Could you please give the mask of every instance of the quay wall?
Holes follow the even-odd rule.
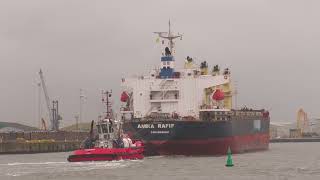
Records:
[[[30,141],[35,140],[46,140],[65,141],[73,141],[78,140],[82,141],[83,140],[88,136],[88,132],[83,132],[63,131],[51,132],[49,131],[34,131],[30,132],[14,132],[4,133],[0,133],[0,142],[10,142],[23,139],[26,140]]]
[[[288,143],[292,142],[290,143],[297,142],[320,142],[320,138],[281,138],[277,139],[272,139],[271,138],[270,143]]]
[[[75,150],[79,148],[81,143],[80,141],[76,141],[74,142],[35,142],[31,143],[23,142],[4,142],[0,143],[0,154],[19,154],[38,153],[59,152],[66,152]]]
[[[59,152],[64,152],[71,151],[75,150],[79,148],[84,139],[88,137],[88,132],[83,132],[61,131],[56,132],[42,131],[33,131],[31,132],[18,132],[0,133],[0,154],[8,154],[31,153],[36,153]]]

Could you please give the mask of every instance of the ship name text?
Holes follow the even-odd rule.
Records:
[[[154,128],[163,129],[171,129],[173,128],[175,124],[138,124],[137,128],[142,129],[156,129]]]

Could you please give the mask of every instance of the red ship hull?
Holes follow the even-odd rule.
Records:
[[[142,147],[133,147],[131,148],[100,148],[86,149],[82,149],[74,151],[74,154],[69,156],[68,159],[69,162],[73,162],[92,161],[103,161],[124,160],[129,160],[142,159],[144,158],[143,154],[144,148]]]
[[[143,141],[145,149],[144,154],[149,156],[156,155],[193,155],[197,156],[206,155],[221,155],[226,154],[229,146],[233,153],[240,153],[263,150],[267,150],[269,146],[269,130],[270,120],[268,116],[255,116],[257,115],[247,116],[241,115],[242,111],[236,111],[234,114],[240,113],[240,115],[232,117],[228,117],[230,120],[208,121],[209,120],[204,121],[173,120],[157,119],[153,121],[128,121],[123,124],[124,132],[128,134],[133,139],[138,139]],[[256,112],[251,111],[246,113],[254,114]]]
[[[268,133],[264,134],[256,134],[250,135],[238,136],[219,138],[214,138],[203,140],[173,140],[157,141],[153,140],[145,144],[147,148],[146,151],[151,154],[164,155],[223,155],[227,153],[228,147],[230,147],[233,153],[242,153],[246,152],[255,151],[267,150],[269,146],[269,134]]]

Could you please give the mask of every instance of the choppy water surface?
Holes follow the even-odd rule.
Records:
[[[309,179],[316,180],[320,179],[320,143],[284,143],[280,144],[271,144],[269,151],[236,155],[233,156],[235,167],[226,169],[225,165],[226,157],[185,157],[181,156],[171,157],[150,157],[143,160],[129,161],[70,163],[65,160],[69,153],[54,153],[42,154],[20,155],[0,155],[0,180],[39,180],[52,179],[67,180],[72,179],[81,180],[110,179],[114,180],[123,179],[137,179],[141,180],[148,179],[162,180],[177,179],[195,179],[199,180],[206,179],[217,179],[221,180],[226,179],[235,180],[260,179],[258,180],[271,179],[301,179],[305,180]]]

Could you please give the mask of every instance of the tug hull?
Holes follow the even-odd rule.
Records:
[[[68,156],[68,161],[71,162],[93,161],[104,161],[125,160],[129,160],[142,159],[144,158],[143,154],[144,148],[142,147],[134,147],[130,148],[100,148],[86,149],[82,149],[74,151],[73,155]]]

